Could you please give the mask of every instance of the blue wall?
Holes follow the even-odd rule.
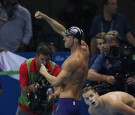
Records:
[[[18,105],[17,106],[18,98],[20,95],[20,88],[19,81],[10,77],[6,75],[3,76],[0,76],[0,80],[2,81],[3,94],[4,95],[0,96],[0,115],[15,115],[16,110]],[[53,54],[53,59],[57,64],[61,65],[66,58],[70,55],[70,52],[57,52]],[[30,58],[35,56],[35,52],[27,53],[21,52],[23,53],[18,53],[18,55],[22,55],[21,56],[26,58]],[[82,103],[82,115],[89,115],[87,111],[88,111],[87,108],[88,108],[84,102],[83,100]]]

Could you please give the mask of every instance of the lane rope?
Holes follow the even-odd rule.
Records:
[[[8,75],[19,74],[19,71],[18,70],[14,71],[13,70],[9,71],[0,71],[0,75]]]

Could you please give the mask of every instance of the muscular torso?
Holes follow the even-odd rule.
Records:
[[[88,71],[88,55],[89,55],[87,50],[84,50],[80,47],[78,47],[76,51],[72,54],[71,54],[69,58],[66,59],[62,66],[63,71],[64,70],[68,70],[69,74],[70,73],[65,82],[61,85],[62,91],[60,95],[60,98],[71,98],[79,100],[80,98],[80,96],[83,84],[86,79]]]

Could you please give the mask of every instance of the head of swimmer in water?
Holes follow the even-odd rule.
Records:
[[[86,87],[82,90],[82,95],[86,104],[94,108],[98,107],[99,103],[100,103],[100,99],[98,93],[90,86]]]

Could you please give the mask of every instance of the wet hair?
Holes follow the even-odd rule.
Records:
[[[38,45],[36,50],[37,54],[37,55],[42,54],[46,56],[46,55],[50,55],[52,58],[52,51],[48,43],[44,42],[43,42],[39,44]]]
[[[82,38],[83,40],[83,30],[78,27],[74,26],[70,27],[70,28],[66,30],[65,35],[68,36],[72,36],[78,39],[80,45],[81,43]]]
[[[101,32],[97,34],[95,38],[97,39],[101,39],[105,40],[105,38],[106,32]]]
[[[94,91],[92,92],[96,93],[96,90],[92,87],[88,85],[89,86],[87,86],[82,90],[82,94],[84,94],[88,92],[89,91]]]

